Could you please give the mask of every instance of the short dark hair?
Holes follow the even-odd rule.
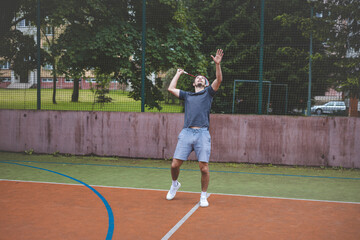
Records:
[[[211,85],[209,84],[209,80],[203,75],[202,75],[199,74],[195,76],[194,81],[195,83],[195,79],[200,76],[204,78],[205,78],[205,85],[207,86]]]

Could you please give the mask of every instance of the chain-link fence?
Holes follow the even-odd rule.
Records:
[[[168,92],[167,88],[177,69],[181,68],[194,75],[203,74],[212,82],[215,78],[215,66],[211,58],[219,47],[225,51],[221,64],[223,81],[213,102],[212,113],[298,115],[346,115],[357,116],[359,110],[358,101],[360,92],[359,75],[359,46],[360,2],[354,1],[256,0],[212,0],[208,1],[188,0],[171,1],[107,0],[40,0],[41,62],[40,80],[37,79],[37,0],[26,0],[7,4],[2,10],[0,60],[0,109],[36,109],[39,101],[42,110],[125,111],[183,112],[183,103]],[[182,75],[176,87],[188,91],[195,91],[192,83],[194,78],[188,75]],[[37,87],[42,90],[39,96]]]

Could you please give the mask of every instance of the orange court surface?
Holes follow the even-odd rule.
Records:
[[[112,239],[289,239],[360,239],[360,204],[356,203],[304,200],[258,197],[233,195],[211,194],[209,198],[210,207],[206,208],[198,207],[199,193],[178,192],[174,200],[170,201],[165,200],[166,191],[160,190],[134,189],[114,187],[92,186],[108,201],[113,213],[113,230]],[[99,197],[86,187],[80,185],[0,180],[0,240],[50,239],[54,240],[73,239],[107,239],[107,234],[109,227],[109,217],[105,206]]]

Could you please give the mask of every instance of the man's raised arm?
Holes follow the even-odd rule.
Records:
[[[215,57],[211,55],[212,58],[216,65],[216,79],[211,85],[215,92],[216,91],[217,91],[220,86],[220,85],[222,81],[222,73],[220,64],[223,56],[224,54],[222,49],[218,49]]]
[[[178,69],[170,84],[168,88],[168,91],[174,95],[179,98],[180,92],[180,90],[176,88],[177,82],[181,75],[182,74],[184,73],[184,70],[180,69]]]

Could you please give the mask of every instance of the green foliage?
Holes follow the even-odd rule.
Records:
[[[52,155],[55,157],[57,157],[61,154],[60,153],[59,151],[55,151]]]
[[[105,103],[109,103],[113,100],[110,96],[106,96],[109,94],[109,87],[110,83],[112,80],[111,76],[110,76],[106,74],[97,73],[96,76],[96,83],[94,87],[92,85],[91,90],[94,94],[94,104],[96,103],[100,103],[101,107],[103,107]]]
[[[259,35],[257,23],[259,14],[253,8],[258,6],[258,2],[250,1],[222,1],[218,0],[206,1],[194,1],[189,1],[189,9],[192,20],[200,30],[201,36],[201,42],[200,47],[202,55],[206,56],[206,61],[211,63],[210,55],[214,55],[217,48],[222,48],[225,54],[222,63],[223,82],[213,103],[212,111],[220,113],[230,113],[232,104],[228,104],[228,100],[232,98],[232,88],[234,79],[253,79],[257,72],[258,67],[257,58],[253,58],[258,54],[258,45]],[[215,78],[215,66],[212,64],[205,65],[206,69],[202,74],[206,75],[211,83]]]
[[[344,82],[340,84],[339,89],[339,90],[344,91],[349,93],[349,97],[351,98],[355,98],[359,99],[360,97],[360,82],[359,78],[355,77],[356,76],[352,76],[348,78],[347,81]]]
[[[146,24],[145,103],[147,108],[161,110],[160,101],[170,100],[164,82],[171,78],[171,69],[183,68],[189,73],[206,75],[211,83],[215,78],[215,67],[212,63],[210,55],[214,55],[217,48],[223,48],[225,55],[222,62],[223,82],[213,104],[212,111],[218,113],[229,113],[231,109],[230,99],[232,99],[233,81],[237,79],[259,80],[260,1],[242,0],[227,1],[217,0],[200,1],[196,0],[147,0],[146,5]],[[309,36],[313,35],[313,76],[312,95],[322,95],[330,87],[337,87],[350,96],[359,96],[359,55],[355,54],[360,48],[359,26],[360,2],[352,0],[341,1],[336,0],[308,2],[300,0],[272,0],[265,3],[264,80],[289,85],[289,109],[306,107],[309,64]],[[45,4],[41,4],[42,20],[42,32],[47,26],[56,27],[60,30],[58,35],[48,42],[50,49],[42,53],[43,62],[56,63],[58,73],[74,79],[73,103],[79,100],[79,78],[85,77],[85,72],[94,69],[105,76],[112,76],[121,83],[132,86],[129,96],[135,100],[141,100],[142,32],[142,0],[47,0]],[[19,0],[11,2],[9,8],[1,12],[1,30],[7,34],[1,35],[0,55],[12,61],[12,67],[18,73],[35,68],[35,44],[32,39],[10,28],[16,24],[12,17],[17,13],[34,22],[36,18],[36,1]],[[183,75],[177,86],[183,90],[192,91],[192,78]],[[97,100],[104,103],[110,101],[106,96],[106,79]],[[271,97],[274,102],[282,102],[284,97],[279,94]],[[321,12],[323,16],[310,18],[310,8],[314,7],[314,15]],[[170,74],[165,80],[158,77],[165,73]]]
[[[30,150],[25,150],[25,154],[30,155],[31,155],[35,152],[34,151],[33,149],[28,149]]]
[[[227,103],[232,99],[233,83],[234,79],[259,80],[260,22],[260,1],[240,0],[223,2],[219,0],[205,1],[195,1],[190,2],[193,19],[202,34],[202,41],[201,50],[204,55],[209,55],[218,48],[223,48],[225,55],[222,63],[223,81],[220,92],[214,100],[212,111],[220,113],[231,113],[231,104]],[[290,88],[289,108],[305,107],[306,101],[298,101],[306,96],[307,86],[306,80],[308,73],[308,62],[309,40],[297,27],[292,21],[283,22],[288,19],[284,16],[293,16],[309,14],[309,7],[297,0],[285,1],[276,0],[266,2],[265,9],[264,79],[273,83],[289,84]],[[215,69],[214,65],[208,65],[207,76],[211,79],[215,79]],[[283,96],[279,94],[272,96],[274,102],[283,102]],[[252,93],[252,97],[257,98],[257,93]]]
[[[1,12],[1,26],[0,39],[1,43],[0,48],[0,57],[2,57],[4,61],[10,62],[11,68],[17,75],[19,75],[22,82],[28,82],[28,72],[37,68],[37,47],[34,40],[34,36],[25,34],[15,27],[20,21],[25,20],[35,27],[36,17],[36,1],[16,0],[18,1],[8,1],[2,5]],[[41,62],[43,66],[46,62],[53,63],[49,57],[50,56],[48,52],[41,49]],[[48,3],[44,5],[49,7]]]
[[[15,74],[19,75],[21,80],[28,79],[28,71],[35,69],[37,65],[36,56],[37,50],[34,38],[28,35],[24,35],[21,31],[17,30],[8,31],[4,37],[0,46],[0,57],[2,57],[4,61],[10,62],[11,69],[15,72]]]
[[[75,79],[79,78],[84,70],[96,68],[105,73],[114,73],[121,81],[132,84],[133,90],[129,95],[136,100],[140,99],[141,85],[141,73],[140,69],[142,52],[140,38],[141,34],[142,6],[140,1],[120,1],[116,3],[109,1],[89,1],[85,0],[80,2],[68,1],[64,5],[64,1],[60,1],[58,7],[50,1],[48,10],[44,5],[41,9],[47,12],[49,21],[58,23],[62,20],[67,23],[64,33],[60,36],[57,48],[62,54],[59,65],[61,71]],[[181,67],[193,72],[197,65],[204,66],[204,59],[197,49],[200,34],[195,25],[188,21],[186,10],[180,1],[178,5],[172,1],[152,1],[147,3],[147,44],[146,73],[147,77],[154,72],[165,71],[172,67]],[[160,109],[159,102],[163,98],[159,88],[163,85],[158,82],[153,83],[150,79],[146,79],[146,105],[151,108],[155,107]],[[29,8],[28,12],[34,12],[34,6],[24,4]],[[81,11],[74,15],[73,9],[80,9]],[[74,89],[74,95],[78,94],[78,89]],[[192,85],[183,84],[187,89]],[[73,101],[77,101],[77,96],[73,96]],[[130,9],[130,11],[122,9]]]
[[[123,1],[97,0],[93,1],[83,0],[81,4],[73,0],[68,3],[71,8],[77,7],[80,11],[76,15],[64,14],[67,24],[65,29],[59,38],[58,48],[63,52],[60,61],[63,72],[68,72],[75,68],[77,72],[81,69],[98,69],[100,73],[113,74],[121,82],[131,84],[132,88],[130,95],[133,99],[137,100],[141,98],[141,59],[142,53],[141,42],[142,6],[141,1]],[[167,71],[170,67],[179,66],[186,67],[191,70],[204,62],[199,53],[197,42],[199,35],[195,25],[190,23],[187,25],[179,20],[186,18],[186,12],[177,9],[177,4],[172,1],[147,1],[146,61],[146,76],[163,71]],[[145,103],[147,107],[161,109],[159,103],[164,98],[160,90],[162,85],[158,80],[145,79],[146,99]]]
[[[163,84],[161,90],[163,95],[165,96],[165,102],[168,103],[171,101],[172,103],[176,103],[175,102],[177,98],[172,94],[168,91],[168,87],[169,87],[171,81],[175,75],[177,70],[178,69],[173,68],[166,72],[165,78],[164,76],[162,80]]]
[[[314,1],[313,5],[308,5],[309,10],[312,6],[314,10],[314,17],[295,14],[296,15],[285,15],[276,17],[284,25],[293,25],[297,26],[305,37],[309,37],[311,32],[313,37],[319,44],[314,43],[317,52],[321,57],[317,56],[313,58],[315,67],[314,72],[316,72],[316,79],[325,85],[323,86],[334,87],[352,97],[359,97],[360,93],[359,83],[360,75],[359,69],[360,65],[359,53],[360,47],[360,34],[359,30],[360,26],[360,2],[351,0],[341,1],[337,0],[321,1]],[[317,13],[321,15],[316,17]],[[322,68],[317,68],[318,65]]]

